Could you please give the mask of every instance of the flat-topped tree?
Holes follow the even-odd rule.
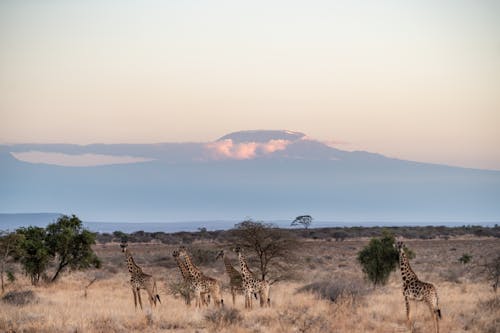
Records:
[[[300,215],[302,216],[297,216],[291,224],[291,226],[294,226],[301,225],[306,229],[308,229],[312,223],[313,219],[310,215]]]

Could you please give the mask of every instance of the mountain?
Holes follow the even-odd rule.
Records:
[[[305,137],[306,135],[303,133],[285,130],[250,130],[248,131],[240,131],[231,133],[224,136],[217,140],[218,141],[231,140],[236,143],[255,142],[268,142],[272,140],[283,140],[296,141]]]
[[[333,148],[302,133],[289,131],[245,131],[228,134],[213,142],[199,143],[117,144],[70,145],[42,144],[0,145],[0,212],[30,212],[51,211],[74,214],[87,221],[123,221],[136,222],[216,220],[240,220],[247,217],[269,220],[292,220],[296,215],[311,214],[316,220],[358,223],[369,221],[440,224],[448,221],[470,223],[500,221],[500,171],[477,170],[399,160],[368,152],[350,152]]]

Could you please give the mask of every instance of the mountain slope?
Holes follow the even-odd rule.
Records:
[[[77,214],[87,220],[102,221],[163,221],[241,219],[247,217],[266,219],[292,219],[299,214],[311,214],[315,219],[349,221],[421,221],[428,223],[453,220],[467,222],[500,220],[500,172],[459,168],[391,159],[378,154],[342,151],[305,137],[302,133],[277,131],[232,133],[212,143],[187,143],[144,145],[26,145],[0,146],[0,212],[22,212],[53,211]],[[11,153],[28,151],[63,152],[65,154],[81,154],[85,153],[134,156],[152,158],[150,162],[89,167],[66,167],[22,162],[14,158]]]

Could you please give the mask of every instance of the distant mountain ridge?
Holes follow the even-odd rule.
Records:
[[[52,211],[76,214],[86,221],[129,221],[238,220],[247,217],[269,220],[287,220],[303,214],[311,214],[315,219],[327,221],[417,221],[437,223],[441,221],[500,221],[500,171],[476,170],[393,159],[376,153],[344,151],[310,138],[303,133],[291,131],[267,131],[243,131],[231,133],[211,142],[189,143],[72,145],[40,144],[0,145],[0,212],[25,212]],[[105,160],[110,157],[108,164],[92,166],[63,166],[50,164],[35,158],[50,158],[53,163],[59,159],[98,159]],[[117,157],[134,157],[134,163],[113,164]]]

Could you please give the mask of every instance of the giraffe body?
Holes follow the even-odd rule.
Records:
[[[133,294],[135,307],[137,308],[137,302],[139,302],[140,307],[142,310],[142,302],[140,292],[141,288],[142,289],[146,290],[151,307],[154,305],[155,307],[157,301],[161,303],[157,290],[156,282],[154,278],[150,275],[143,272],[142,270],[135,262],[130,251],[128,251],[126,243],[122,243],[121,246],[122,251],[125,255],[127,267],[131,276],[130,281],[131,286]]]
[[[260,307],[270,306],[270,300],[269,296],[270,286],[269,281],[256,279],[247,264],[246,259],[243,254],[241,248],[237,247],[235,251],[238,255],[240,265],[241,273],[243,280],[243,286],[245,298],[245,308],[252,308],[252,296],[258,293],[260,297]]]
[[[174,252],[173,250],[173,256],[181,272],[182,277],[183,279],[184,285],[188,288],[187,293],[185,296],[185,300],[187,305],[191,305],[191,294],[193,291],[192,287],[193,283],[191,276],[184,262],[179,256],[179,251],[175,250]]]
[[[193,264],[189,255],[184,247],[179,248],[179,255],[184,261],[186,267],[190,275],[190,280],[189,280],[195,295],[195,307],[201,307],[204,300],[205,295],[210,295],[214,300],[216,306],[222,306],[223,302],[220,285],[216,279],[209,277],[205,275]]]
[[[411,331],[413,331],[413,326],[411,322],[410,307],[410,300],[421,301],[425,302],[429,306],[434,323],[436,333],[439,333],[439,324],[437,320],[441,318],[441,312],[438,303],[438,297],[436,288],[433,284],[421,281],[412,269],[408,259],[404,251],[403,242],[397,242],[397,247],[399,254],[399,260],[401,273],[403,284],[403,295],[405,299],[407,323]]]
[[[225,266],[226,272],[229,277],[230,281],[230,289],[232,297],[233,307],[235,304],[236,294],[243,294],[244,292],[242,275],[233,267],[229,259],[225,254],[223,250],[221,250],[215,259],[222,258]]]

